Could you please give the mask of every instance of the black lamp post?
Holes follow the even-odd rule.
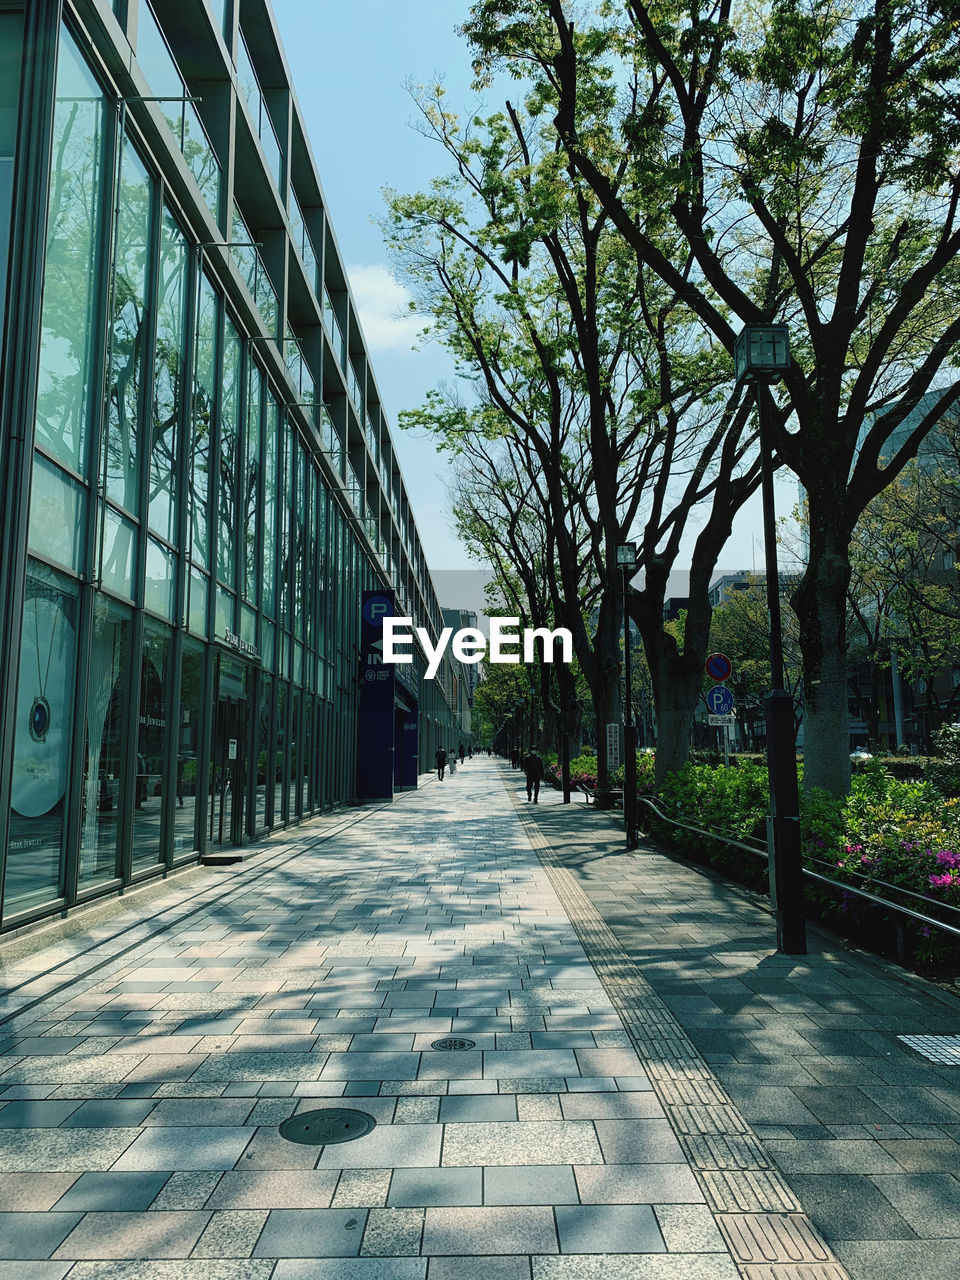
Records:
[[[624,759],[624,819],[626,846],[628,850],[637,848],[637,783],[636,730],[633,723],[632,708],[631,641],[628,601],[629,579],[636,567],[636,547],[633,542],[617,545],[616,552],[617,564],[622,572],[623,596],[625,692]]]
[[[754,383],[758,412],[772,690],[765,700],[768,769],[770,785],[771,810],[768,820],[768,858],[771,901],[776,913],[779,952],[796,955],[807,954],[803,901],[801,843],[792,696],[784,689],[784,675],[771,442],[769,436],[769,384],[780,379],[790,366],[789,335],[786,325],[746,326],[735,340],[736,379]]]

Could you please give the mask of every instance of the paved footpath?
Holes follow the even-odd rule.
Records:
[[[741,1169],[759,1178],[775,1167],[853,1280],[952,1280],[960,1274],[960,1066],[927,1060],[898,1037],[960,1035],[960,1000],[811,928],[806,958],[777,955],[774,924],[765,900],[658,852],[652,843],[627,854],[617,817],[560,805],[555,792],[528,814],[548,865],[557,864],[612,934],[613,944],[642,974],[642,982],[661,1000],[734,1109],[717,1121],[734,1135],[738,1118],[754,1137],[738,1151]],[[742,1239],[733,1243],[741,1265],[751,1246]],[[680,1137],[695,1166],[702,1155]],[[510,787],[519,791],[518,775],[509,770]]]
[[[537,808],[516,803],[517,775],[480,758],[386,808],[333,815],[276,837],[240,867],[202,870],[72,937],[59,936],[26,957],[16,943],[0,950],[0,1280],[255,1280],[633,1280],[842,1280],[845,1274],[719,1078],[647,977],[662,978],[665,944],[683,951],[673,986],[700,984],[721,962],[748,967],[752,953],[714,930],[695,885],[712,883],[682,868],[683,884],[645,879],[675,865],[659,855],[615,857],[608,819],[546,802]],[[376,1126],[356,1141],[304,1146],[278,1133],[288,1117],[320,1108],[353,1109],[371,1116]],[[641,935],[620,938],[616,916],[640,910],[655,951],[646,956]],[[759,910],[734,894],[740,916]],[[755,1080],[777,1064],[761,1059]]]

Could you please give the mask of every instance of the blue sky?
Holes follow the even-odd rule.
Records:
[[[404,84],[444,81],[451,110],[463,113],[478,101],[470,89],[471,68],[465,43],[454,31],[469,9],[469,0],[273,0],[274,10],[342,256],[348,271],[430,568],[447,572],[437,585],[461,581],[453,572],[478,569],[453,531],[446,490],[447,462],[437,454],[432,440],[394,429],[400,410],[417,406],[438,380],[452,380],[452,363],[436,345],[411,350],[417,323],[397,316],[405,301],[403,289],[390,279],[386,251],[375,221],[384,211],[382,188],[417,191],[445,169],[443,152],[412,127],[416,112]],[[762,567],[762,548],[752,542],[762,534],[758,499],[742,510],[719,564],[727,569]],[[785,477],[777,482],[778,511],[787,515],[796,501],[796,482]],[[487,105],[492,110],[502,104],[491,94]]]

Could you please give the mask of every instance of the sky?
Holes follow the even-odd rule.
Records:
[[[467,0],[368,0],[362,4],[331,0],[271,0],[341,254],[362,321],[371,359],[426,555],[444,605],[474,605],[480,565],[461,544],[454,529],[448,494],[449,465],[429,436],[397,429],[399,411],[419,407],[429,389],[453,378],[452,361],[436,343],[414,350],[420,321],[402,313],[408,296],[392,275],[377,220],[385,212],[384,187],[406,192],[419,191],[446,169],[442,150],[414,128],[416,111],[406,85],[444,82],[450,111],[475,110],[479,100],[470,88],[471,68],[466,43],[454,31],[469,9]],[[759,497],[743,508],[718,563],[727,570],[763,568]],[[787,516],[798,499],[795,479],[779,475],[776,485],[778,512]],[[503,105],[491,90],[485,105],[491,111]]]

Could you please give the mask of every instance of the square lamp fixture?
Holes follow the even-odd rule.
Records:
[[[633,567],[636,563],[636,543],[617,544],[616,553],[616,563],[618,567],[626,568]]]
[[[757,325],[744,327],[735,340],[735,355],[736,375],[738,380],[747,377],[754,379],[773,380],[790,368],[789,334],[787,325]]]

